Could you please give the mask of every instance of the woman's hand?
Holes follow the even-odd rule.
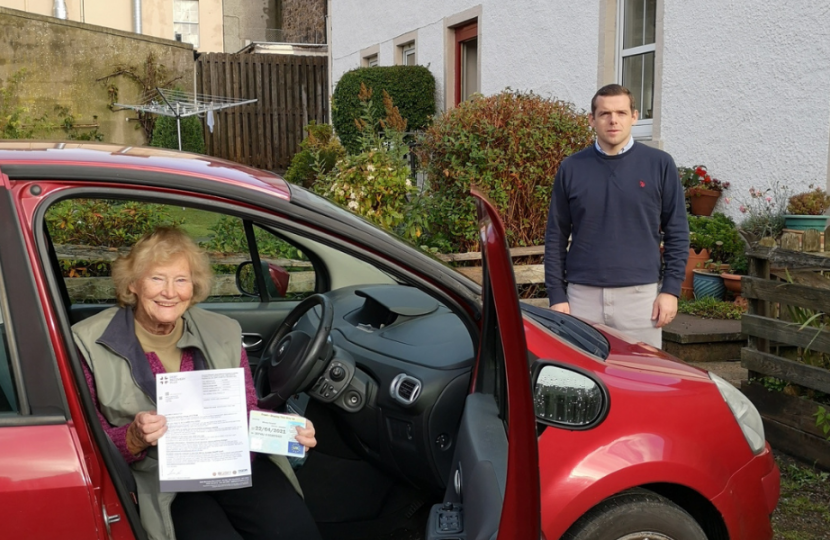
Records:
[[[156,446],[160,438],[166,433],[167,429],[166,418],[161,415],[157,415],[155,411],[143,411],[136,414],[134,421],[130,425],[126,434],[126,441],[128,450],[135,456],[150,446]]]
[[[305,446],[306,451],[316,446],[317,442],[315,436],[315,429],[311,420],[306,419],[306,428],[297,427],[297,433],[296,440]]]

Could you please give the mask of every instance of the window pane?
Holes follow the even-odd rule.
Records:
[[[0,415],[7,413],[17,413],[19,409],[17,399],[10,361],[10,357],[6,335],[6,325],[5,325],[2,311],[0,311]]]
[[[653,114],[654,53],[650,52],[645,54],[632,56],[623,58],[623,76],[622,85],[629,89],[634,97],[636,109],[640,112],[640,119],[651,119]]]
[[[479,84],[477,54],[477,37],[461,43],[462,51],[461,57],[462,67],[462,76],[461,99],[466,100],[471,96],[479,91]]]
[[[654,43],[655,39],[656,9],[656,0],[625,0],[624,9],[624,19],[623,48],[627,49],[644,45]]]

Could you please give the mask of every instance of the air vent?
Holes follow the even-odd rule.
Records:
[[[401,373],[393,379],[390,389],[392,397],[399,402],[405,405],[411,405],[416,401],[420,394],[422,386],[421,382],[417,379],[408,375]]]

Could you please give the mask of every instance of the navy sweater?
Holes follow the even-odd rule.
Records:
[[[592,146],[564,159],[555,178],[547,225],[545,247],[545,283],[551,305],[567,301],[566,284],[573,283],[598,287],[621,287],[656,283],[662,278],[661,291],[679,296],[688,256],[689,234],[683,191],[675,164],[670,154],[636,142],[630,150],[615,156],[603,155]],[[660,234],[661,229],[663,233],[665,268],[661,277]],[[568,250],[569,235],[572,244]]]

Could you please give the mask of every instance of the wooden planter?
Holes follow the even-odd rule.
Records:
[[[830,469],[830,441],[827,441],[820,428],[816,427],[814,415],[820,404],[807,399],[788,395],[782,392],[770,391],[759,384],[742,381],[741,391],[751,400],[761,414],[764,421],[765,437],[773,448],[783,451],[807,462],[814,463],[824,469]]]

